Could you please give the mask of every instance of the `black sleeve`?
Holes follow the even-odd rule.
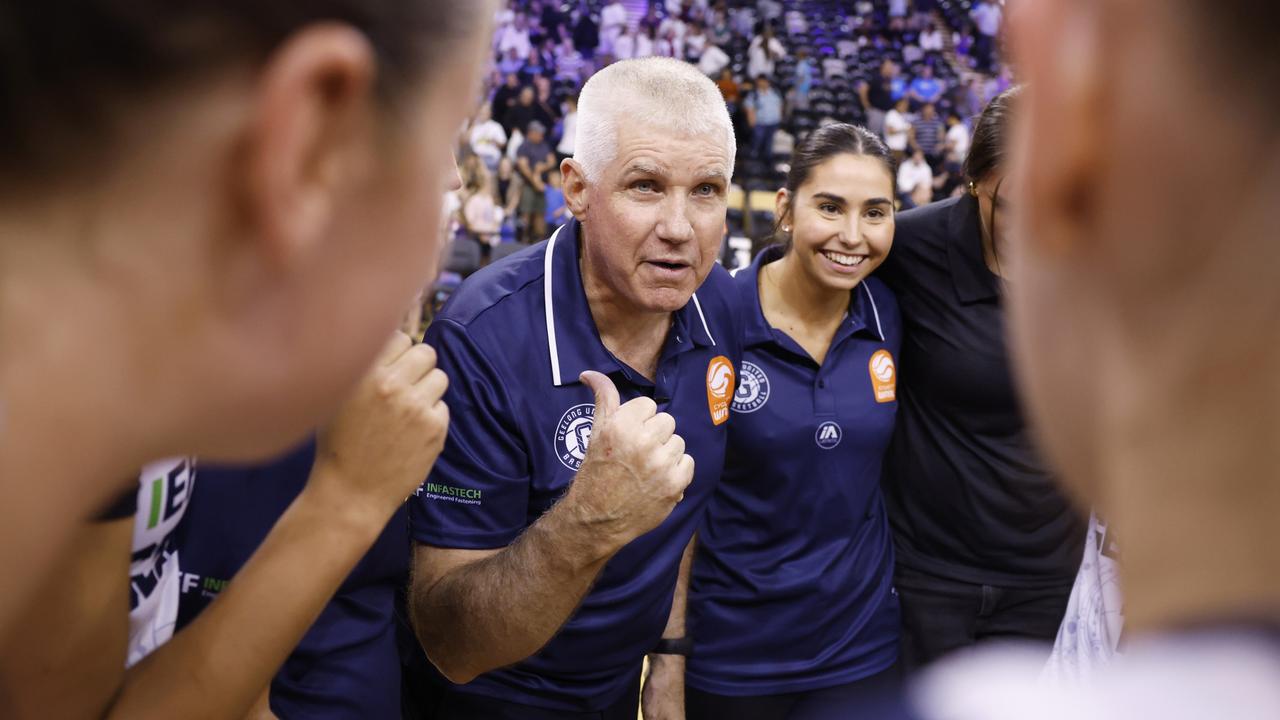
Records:
[[[95,522],[109,522],[133,517],[136,513],[138,492],[137,487],[134,486],[122,493],[112,501],[91,520]]]

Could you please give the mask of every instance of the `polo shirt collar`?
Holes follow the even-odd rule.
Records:
[[[965,194],[950,209],[947,221],[947,241],[946,248],[951,277],[959,302],[967,304],[996,299],[1000,296],[999,279],[987,266],[982,250],[978,200],[971,195]]]
[[[759,293],[759,275],[763,266],[782,257],[785,249],[780,245],[772,245],[760,251],[749,266],[734,271],[735,276],[742,275],[740,282],[745,283],[743,298],[749,307],[745,319],[744,347],[752,347],[767,343],[780,343],[780,336],[786,336],[771,326],[763,314]],[[864,280],[851,293],[847,315],[832,340],[833,347],[846,337],[863,332],[884,342],[885,338],[875,298]]]
[[[630,377],[633,373],[625,367],[604,347],[590,311],[582,280],[579,262],[580,223],[574,218],[553,233],[544,250],[544,300],[549,360],[553,385],[561,386],[577,383],[582,372],[590,369],[608,374],[620,372]],[[710,330],[696,291],[687,304],[673,314],[672,326],[662,353],[662,359],[696,347],[716,346],[717,342]]]

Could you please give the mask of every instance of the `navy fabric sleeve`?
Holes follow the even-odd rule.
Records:
[[[438,352],[438,365],[451,380],[445,398],[450,411],[450,424],[445,446],[426,482],[408,502],[412,538],[417,542],[438,547],[466,549],[488,549],[505,547],[528,526],[530,472],[527,448],[515,420],[508,384],[495,368],[491,355],[477,345],[464,327],[446,317],[431,323],[424,340]]]

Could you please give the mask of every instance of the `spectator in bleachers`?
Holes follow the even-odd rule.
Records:
[[[528,243],[545,235],[544,215],[546,207],[544,194],[546,187],[545,174],[556,165],[554,154],[545,141],[546,125],[535,120],[528,124],[524,141],[517,152],[516,167],[524,183],[519,205],[521,240]]]
[[[498,70],[505,75],[518,75],[525,65],[525,59],[520,56],[516,48],[508,48],[497,64]]]
[[[936,104],[942,97],[946,89],[945,83],[934,76],[933,66],[927,64],[922,67],[918,76],[911,81],[907,94],[912,101],[921,105],[931,103]]]
[[[495,180],[492,186],[495,204],[503,209],[504,217],[508,223],[515,217],[519,201],[522,182],[516,173],[514,163],[510,158],[504,155],[499,162]]]
[[[629,22],[627,10],[619,0],[613,0],[601,10],[599,32],[600,44],[599,51],[618,58],[616,43],[627,27]]]
[[[679,59],[683,60],[683,41],[674,28],[665,26],[663,30],[651,30],[650,34],[653,39],[653,47],[654,55]]]
[[[953,107],[962,119],[968,121],[980,114],[984,105],[983,95],[977,78],[970,77],[961,85],[957,85],[951,94]]]
[[[577,95],[571,95],[564,100],[564,113],[562,121],[561,138],[556,147],[557,159],[562,160],[567,157],[571,157],[574,153],[576,142],[577,114]]]
[[[941,169],[945,147],[945,137],[946,129],[942,120],[938,117],[936,109],[932,102],[923,106],[920,116],[913,122],[911,133],[911,143],[913,147],[923,152],[926,160],[934,169]]]
[[[532,86],[526,85],[520,89],[518,100],[506,113],[503,125],[509,136],[518,131],[524,136],[530,123],[537,121],[545,128],[553,124],[550,115],[541,103],[534,102],[536,98],[535,90]]]
[[[722,71],[727,69],[731,61],[730,56],[718,45],[712,44],[707,46],[701,57],[697,62],[699,70],[710,77],[718,77]],[[722,86],[722,94],[724,89]]]
[[[499,123],[492,119],[492,110],[490,104],[482,103],[469,133],[469,146],[474,154],[481,159],[490,172],[496,171],[508,139],[507,133]]]
[[[731,115],[735,113],[741,101],[741,87],[733,74],[731,69],[725,67],[721,71],[718,79],[716,83],[729,109]]]
[[[767,161],[772,158],[772,147],[774,136],[782,121],[783,99],[773,86],[768,76],[762,75],[755,79],[755,90],[744,101],[748,123],[752,129],[751,153],[755,158]]]
[[[543,48],[536,45],[530,49],[520,70],[520,74],[526,82],[532,82],[533,78],[548,74],[552,64],[552,60],[545,52]]]
[[[465,183],[462,192],[462,204],[461,215],[462,225],[468,235],[484,245],[493,246],[499,241],[501,229],[505,214],[504,209],[495,201],[493,177],[483,163],[468,164],[463,174]]]
[[[808,48],[801,47],[797,50],[792,87],[790,92],[792,107],[796,109],[805,110],[809,108],[809,95],[812,89],[814,73],[813,63],[808,56]]]
[[[613,57],[618,60],[624,60],[651,55],[651,48],[647,35],[641,33],[639,29],[634,27],[628,27],[614,40],[613,49]]]
[[[575,87],[583,82],[583,69],[588,67],[588,62],[574,44],[571,38],[565,37],[556,46],[553,54],[554,76],[556,80],[563,80],[571,82]]]
[[[705,25],[700,19],[689,24],[684,37],[683,59],[693,63],[698,64],[711,45],[706,30]],[[702,71],[710,77],[714,77],[716,73]]]
[[[970,142],[970,130],[955,112],[950,112],[947,118],[947,125],[948,129],[945,136],[945,161],[949,168],[953,165],[957,168],[963,164],[967,156]]]
[[[718,4],[712,13],[711,20],[708,24],[708,32],[711,42],[715,45],[723,47],[733,39],[732,25],[727,10],[723,4]]]
[[[554,168],[547,173],[546,187],[544,193],[545,212],[544,217],[545,227],[550,228],[557,227],[567,221],[570,215],[566,206],[562,185],[562,176],[558,169]]]
[[[977,69],[985,71],[991,69],[993,65],[993,55],[996,45],[996,39],[999,32],[1002,20],[1002,12],[999,6],[990,0],[979,0],[971,11],[970,16],[976,28],[975,42],[973,52],[974,57],[977,62]]]
[[[576,21],[573,27],[572,38],[575,49],[585,58],[593,59],[602,43],[600,29],[585,0],[576,12]]]
[[[532,45],[529,29],[528,18],[523,12],[517,12],[512,23],[501,30],[497,38],[497,50],[505,56],[513,49],[516,56],[522,58],[527,57]]]
[[[942,32],[937,25],[930,25],[919,35],[919,45],[921,49],[927,53],[941,53],[944,48],[944,38]]]
[[[776,61],[786,56],[786,51],[780,40],[775,37],[772,25],[766,23],[763,27],[762,32],[753,39],[748,49],[748,61],[747,76],[753,80],[762,76],[773,77]]]
[[[885,58],[880,65],[879,72],[867,80],[859,83],[858,90],[860,101],[867,119],[867,128],[877,135],[884,136],[886,115],[895,105],[891,92],[891,84],[896,68],[891,60]]]
[[[904,210],[925,205],[931,202],[934,188],[934,178],[932,170],[926,161],[923,151],[916,149],[907,160],[901,163],[898,169],[897,184],[899,196]]]
[[[521,91],[521,87],[518,75],[514,72],[509,73],[503,73],[504,83],[495,90],[490,105],[490,117],[502,124],[505,134],[510,135],[511,128],[506,124],[506,117],[508,112],[514,105]]]
[[[908,115],[909,107],[909,101],[905,98],[901,98],[885,116],[884,123],[884,137],[887,145],[895,154],[896,158],[902,158],[908,150],[912,125]]]

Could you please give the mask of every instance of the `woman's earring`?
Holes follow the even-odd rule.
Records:
[[[788,225],[784,225],[782,229],[783,229],[784,232],[790,232],[792,228]]]
[[[973,181],[969,181],[967,185],[969,194],[970,194],[976,197],[978,193],[977,192],[976,185]]]

